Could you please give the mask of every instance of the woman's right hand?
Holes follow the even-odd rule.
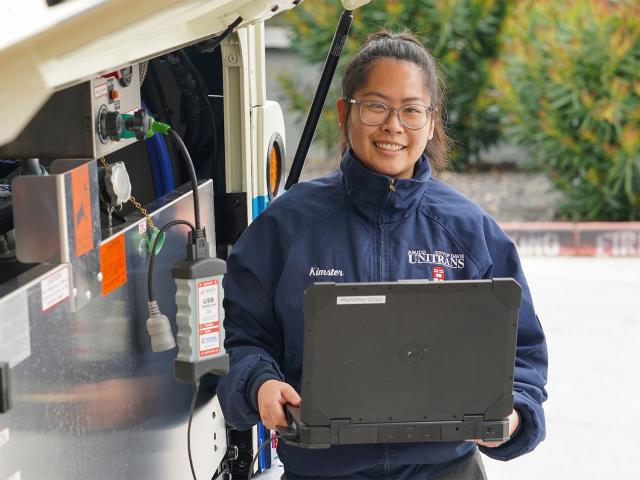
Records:
[[[292,386],[284,382],[272,379],[265,382],[259,387],[257,396],[259,411],[262,422],[268,429],[275,430],[276,426],[287,426],[288,422],[287,423],[284,407],[288,402],[297,408],[300,404],[301,398]]]

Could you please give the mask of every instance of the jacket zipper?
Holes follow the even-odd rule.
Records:
[[[383,263],[384,259],[383,244],[383,238],[384,232],[382,226],[382,210],[391,193],[396,191],[396,178],[391,178],[389,182],[387,195],[386,195],[381,207],[380,211],[378,229],[379,229],[378,248],[378,257],[376,277],[376,281],[384,281],[383,274]]]

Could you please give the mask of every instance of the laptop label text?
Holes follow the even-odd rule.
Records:
[[[372,295],[370,296],[337,296],[337,305],[348,305],[371,304],[386,304],[386,295]]]

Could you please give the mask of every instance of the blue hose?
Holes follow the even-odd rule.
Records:
[[[163,173],[164,182],[167,192],[175,190],[175,182],[173,174],[173,170],[168,148],[166,142],[165,136],[157,132],[152,138],[157,140],[159,154],[159,164]]]
[[[165,194],[163,181],[161,177],[161,173],[158,164],[156,144],[149,139],[146,142],[147,150],[153,182],[155,198],[159,198]]]
[[[146,144],[151,167],[155,194],[156,198],[160,197],[175,189],[175,183],[169,152],[163,135],[156,133],[150,138],[146,140]],[[147,113],[151,114],[143,101],[142,106]]]

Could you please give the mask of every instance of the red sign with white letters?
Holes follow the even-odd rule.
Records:
[[[445,272],[444,267],[437,266],[435,267],[434,267],[432,272],[433,276],[433,281],[444,281],[445,279]]]

